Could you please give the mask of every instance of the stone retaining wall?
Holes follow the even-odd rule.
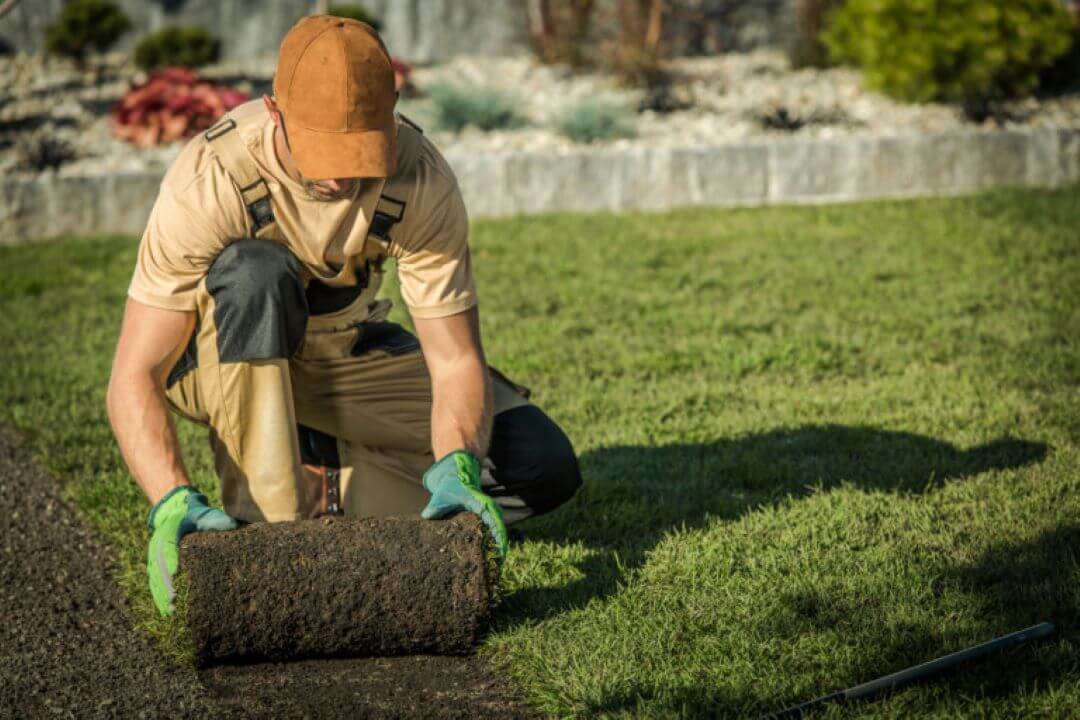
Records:
[[[837,202],[876,198],[958,194],[998,186],[1059,187],[1080,181],[1080,130],[1042,128],[993,132],[964,132],[909,136],[763,140],[706,148],[584,149],[565,154],[533,153],[476,156],[446,155],[457,174],[472,218],[560,211],[652,211],[683,207]],[[161,177],[157,173],[78,177],[44,176],[31,179],[7,178],[0,180],[0,245],[59,235],[101,233],[141,234]]]

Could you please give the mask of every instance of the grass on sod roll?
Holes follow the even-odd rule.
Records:
[[[494,365],[535,391],[534,398],[566,428],[580,455],[586,486],[566,507],[522,525],[525,541],[513,544],[505,568],[506,598],[485,648],[520,683],[538,709],[560,716],[746,716],[818,696],[1047,619],[1060,628],[1053,640],[867,706],[827,709],[821,717],[976,717],[1066,716],[1080,701],[1080,187],[1054,191],[1000,191],[971,197],[816,207],[684,211],[654,215],[556,215],[474,223],[472,241],[487,352]],[[95,238],[0,249],[0,419],[27,432],[36,455],[66,481],[66,495],[118,553],[118,576],[140,622],[184,658],[177,623],[158,620],[145,587],[146,502],[124,469],[107,425],[103,396],[136,247],[133,239]],[[180,422],[191,478],[216,501],[217,488],[202,430]]]

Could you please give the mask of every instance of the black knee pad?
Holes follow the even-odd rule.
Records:
[[[570,441],[560,427],[535,405],[524,405],[495,415],[491,444],[488,455],[495,467],[493,474],[499,487],[493,494],[518,495],[532,510],[534,515],[546,513],[570,499],[583,484],[577,458]]]
[[[271,241],[256,239],[244,239],[232,243],[220,253],[211,266],[206,279],[207,289],[215,301],[214,316],[220,362],[239,362],[291,357],[298,349],[303,339],[309,314],[299,260],[285,247]]]

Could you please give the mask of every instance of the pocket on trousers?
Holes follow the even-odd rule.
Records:
[[[314,332],[309,329],[295,358],[304,361],[322,361],[339,360],[349,356],[358,336],[356,327],[345,327],[345,328]]]

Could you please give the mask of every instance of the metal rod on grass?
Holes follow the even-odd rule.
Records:
[[[940,674],[962,664],[982,659],[990,655],[1020,646],[1029,642],[1047,637],[1054,632],[1054,624],[1045,622],[956,652],[931,661],[896,672],[859,685],[763,716],[760,720],[793,720],[804,717],[806,713],[831,702],[845,702],[857,700],[865,700],[920,680]]]

